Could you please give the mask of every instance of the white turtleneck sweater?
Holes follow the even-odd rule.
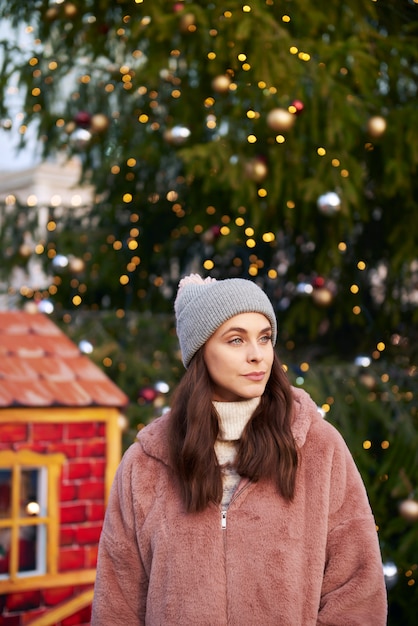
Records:
[[[223,493],[222,504],[223,509],[227,508],[231,500],[235,490],[240,480],[240,476],[232,466],[236,456],[237,448],[237,444],[247,423],[261,400],[257,397],[252,399],[235,402],[226,402],[212,401],[219,417],[219,421],[220,431],[214,447],[217,458],[222,470]]]

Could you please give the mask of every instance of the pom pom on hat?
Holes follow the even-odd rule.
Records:
[[[176,318],[176,326],[183,362],[186,368],[195,354],[224,322],[236,315],[249,312],[256,312],[265,315],[271,324],[273,346],[277,337],[277,322],[273,307],[269,299],[262,289],[250,280],[238,278],[219,280],[209,277],[203,279],[199,274],[191,274],[180,281],[174,306]]]

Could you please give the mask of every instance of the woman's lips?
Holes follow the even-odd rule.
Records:
[[[263,380],[264,376],[265,376],[265,372],[252,372],[250,373],[245,375],[245,379],[246,378],[252,381],[258,382],[262,380]]]

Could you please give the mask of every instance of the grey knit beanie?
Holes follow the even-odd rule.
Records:
[[[268,297],[255,283],[250,280],[236,278],[221,280],[210,278],[203,279],[199,274],[191,274],[180,281],[177,295],[174,306],[176,318],[176,327],[184,366],[187,368],[193,356],[225,321],[238,314],[252,312],[257,312],[266,316],[270,322],[272,330],[272,341],[274,346],[277,338],[277,322],[273,307]]]

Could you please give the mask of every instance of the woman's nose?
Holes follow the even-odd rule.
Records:
[[[262,353],[260,348],[261,347],[256,344],[252,344],[249,346],[248,353],[248,359],[249,361],[258,362],[263,359],[262,358]]]

